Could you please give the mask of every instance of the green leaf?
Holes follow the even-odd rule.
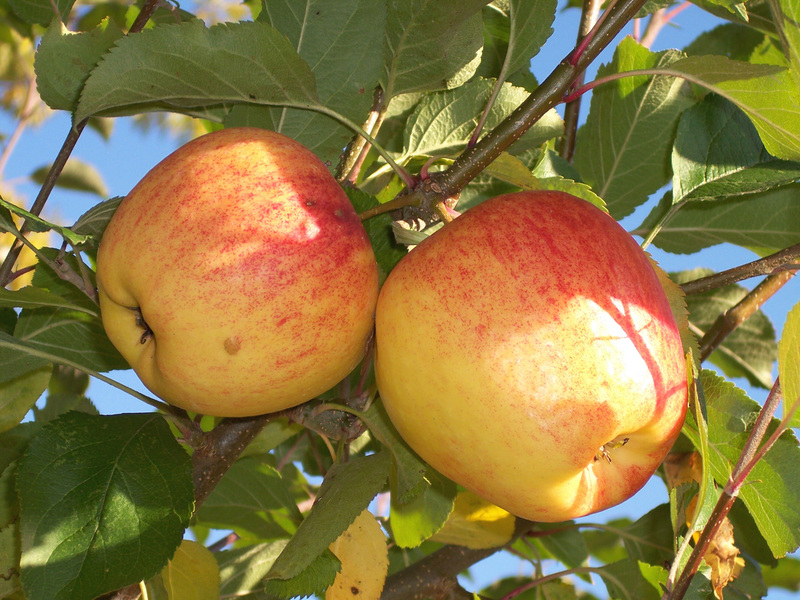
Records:
[[[655,566],[631,559],[626,559],[599,568],[598,573],[606,585],[611,598],[626,598],[640,600],[660,600],[662,593],[662,585],[666,583],[667,573],[663,567]]]
[[[421,490],[423,485],[428,485],[425,480],[428,467],[411,449],[401,437],[392,423],[382,403],[375,400],[366,411],[358,414],[363,423],[367,425],[372,435],[391,453],[392,459],[391,471],[389,476],[390,484],[394,497],[402,503],[408,501],[417,495]]]
[[[404,93],[430,91],[457,87],[471,77],[478,65],[483,42],[481,10],[488,0],[402,0],[389,3],[385,37],[383,42],[384,72],[381,81],[387,100]]]
[[[396,242],[391,230],[392,218],[390,214],[384,213],[362,222],[368,235],[381,273],[382,281],[394,267],[407,253],[406,248]],[[365,193],[356,188],[346,187],[345,190],[356,211],[360,213],[380,205],[375,197]]]
[[[38,216],[7,201],[0,197],[0,205],[15,214],[26,219],[27,224],[32,231],[41,232],[52,230],[60,234],[74,246],[79,245],[85,241],[85,237],[77,235],[68,228],[47,221]],[[10,229],[0,224],[0,228],[4,229],[12,234],[16,228]]]
[[[128,114],[142,110],[164,109],[171,110],[211,108],[238,103],[290,106],[301,108],[319,106],[313,73],[282,34],[264,23],[248,22],[215,25],[207,29],[202,22],[196,21],[148,29],[136,35],[123,37],[104,57],[88,78],[75,114],[76,122],[96,114]]]
[[[220,597],[234,597],[243,596],[251,592],[260,591],[262,587],[261,582],[267,574],[276,560],[287,544],[289,540],[278,540],[273,542],[258,544],[220,552],[215,554],[218,562],[221,583],[220,588]]]
[[[774,327],[763,311],[758,310],[724,339],[721,345],[709,358],[711,362],[721,368],[728,377],[746,377],[750,384],[768,389],[772,386],[772,371],[774,363],[778,356],[778,349]],[[722,314],[740,302],[749,292],[747,288],[735,284],[705,292],[687,296],[686,301],[690,317],[690,323],[698,336],[702,336]],[[679,285],[713,273],[705,269],[695,269],[669,275]]]
[[[794,591],[800,591],[800,558],[790,557],[785,557],[778,561],[777,566],[773,568],[764,568],[762,571],[764,582],[769,588],[781,588]]]
[[[21,421],[47,388],[51,373],[52,367],[48,365],[27,373],[11,380],[0,383],[0,432],[6,431],[14,427]]]
[[[414,156],[454,157],[464,150],[476,127],[480,116],[492,92],[493,85],[491,81],[479,78],[453,90],[428,95],[422,99],[406,124],[403,155],[397,160],[404,162]],[[512,153],[523,152],[561,134],[564,124],[555,111],[550,111],[509,149]],[[484,125],[484,131],[490,130],[512,112],[528,95],[528,91],[504,83],[494,102]]]
[[[792,68],[797,72],[800,67],[800,10],[796,2],[789,0],[768,0],[768,5],[776,27],[778,31],[783,52]]]
[[[726,56],[734,60],[747,61],[754,51],[765,39],[764,33],[745,25],[731,23],[727,23],[702,33],[696,38],[683,50],[686,54],[692,56],[713,55]]]
[[[731,101],[746,113],[752,121],[769,153],[778,158],[789,160],[800,160],[800,90],[797,79],[790,70],[774,65],[754,64],[731,60],[722,56],[696,56],[684,58],[671,64],[667,71],[701,86]]]
[[[800,451],[797,440],[790,431],[781,436],[770,450],[754,467],[740,493],[740,497],[748,509],[774,556],[780,557],[800,546],[800,474],[796,467],[800,462]],[[726,484],[732,468],[738,460],[760,407],[757,403],[751,400],[739,389],[710,371],[704,370],[701,374],[701,382],[705,393],[708,417],[710,451],[707,460],[715,480],[721,487]],[[688,415],[683,431],[696,446],[698,442],[697,431],[692,415]],[[775,420],[768,430],[767,437],[776,428]]]
[[[92,165],[84,162],[79,159],[72,157],[65,165],[56,182],[56,186],[71,190],[92,193],[105,198],[108,194],[107,188],[99,171]],[[31,175],[32,180],[39,185],[43,184],[50,170],[51,164],[35,170]]]
[[[264,589],[269,598],[303,598],[314,595],[321,596],[324,592],[334,581],[337,574],[341,569],[341,564],[331,551],[326,549],[298,574],[288,579],[267,579],[264,583]]]
[[[30,443],[18,466],[17,479],[21,508],[22,568],[21,577],[27,597],[73,600],[90,600],[100,594],[151,577],[160,571],[179,544],[192,512],[194,502],[190,460],[187,453],[178,445],[163,417],[156,414],[93,416],[73,411],[46,425]]]
[[[772,253],[800,242],[800,232],[796,224],[800,221],[800,205],[797,201],[800,185],[793,184],[770,191],[739,198],[732,198],[710,202],[698,202],[685,204],[663,226],[653,242],[658,247],[668,252],[679,254],[689,254],[721,243],[730,243],[748,248],[758,249],[762,253]],[[671,204],[670,200],[655,208],[635,233],[645,233],[660,220],[662,214]]]
[[[384,487],[389,473],[390,459],[388,453],[382,452],[374,455],[354,457],[347,462],[334,464],[328,472],[319,490],[314,506],[273,566],[269,574],[270,579],[289,579],[298,575],[323,553],[328,547],[355,519]]]
[[[800,303],[798,303],[788,313],[778,346],[778,369],[784,400],[784,416],[792,410],[796,411],[791,421],[792,427],[800,427]]]
[[[589,556],[588,548],[581,532],[575,527],[570,527],[572,521],[562,523],[540,523],[536,524],[536,530],[544,532],[552,529],[552,533],[535,538],[536,543],[540,544],[548,554],[562,563],[569,568],[575,568],[584,565]]]
[[[672,157],[673,175],[673,202],[692,200],[709,200],[765,191],[800,179],[800,163],[777,160],[768,154],[750,120],[730,102],[712,93],[702,101],[682,114],[679,125]]]
[[[36,348],[4,332],[0,332],[0,381],[5,382],[11,381],[30,372],[43,367],[54,360],[54,356],[47,354],[43,354]]]
[[[322,104],[355,122],[362,123],[373,101],[373,94],[383,67],[383,58],[380,52],[374,51],[382,45],[387,3],[370,0],[270,0],[263,8],[258,19],[271,25],[287,37],[301,58],[309,65],[316,79],[317,96]],[[312,150],[324,161],[335,163],[349,139],[353,137],[352,131],[323,115],[284,108],[270,110],[271,118],[276,130],[295,139]]]
[[[199,543],[189,540],[183,540],[173,556],[168,562],[161,575],[169,600],[219,600],[220,579],[217,562],[212,552]]]
[[[128,364],[108,339],[100,319],[74,310],[55,308],[41,308],[36,310],[24,309],[20,315],[14,337],[21,345],[16,349],[21,352],[38,351],[39,355],[52,361],[101,372],[128,368]],[[7,351],[1,350],[0,357],[4,356]]]
[[[622,539],[630,557],[639,561],[653,565],[667,564],[674,558],[673,543],[674,536],[669,516],[670,508],[668,504],[662,504],[649,511],[632,524],[625,528],[625,534]]]
[[[397,488],[392,488],[390,514],[391,529],[395,543],[402,548],[415,548],[441,529],[452,511],[458,487],[451,481],[432,469],[429,469],[423,486],[407,501],[403,502]]]
[[[552,27],[557,6],[556,0],[509,0],[510,32],[506,57],[498,80],[505,80],[506,76],[528,65],[530,61],[539,51],[553,31]]]
[[[81,33],[72,33],[66,30],[60,20],[55,20],[45,31],[35,57],[34,67],[36,75],[37,89],[43,101],[54,110],[74,111],[77,107],[80,95],[86,80],[101,58],[123,34],[117,25],[112,21],[105,20],[96,28],[90,31]]]
[[[99,307],[92,310],[88,309],[85,305],[72,302],[69,298],[65,298],[40,287],[26,286],[17,290],[8,290],[0,287],[0,306],[5,307],[28,308],[41,308],[45,307],[64,308],[78,311],[98,317],[99,317]]]
[[[17,15],[26,22],[46,26],[55,19],[59,21],[66,21],[68,17],[75,0],[9,0],[9,4],[13,11]]]
[[[682,81],[669,77],[636,76],[622,78],[594,89],[586,124],[578,132],[574,163],[582,177],[607,204],[611,215],[619,219],[629,214],[669,181],[671,175],[669,162],[674,131],[681,113],[693,103],[686,91]],[[598,77],[631,70],[662,68],[674,63],[681,55],[676,51],[651,52],[630,38],[625,38],[616,49],[613,62],[598,69]]]
[[[291,536],[303,519],[279,472],[256,458],[243,458],[234,463],[198,510],[197,518],[206,525],[222,529],[229,528],[234,529],[242,537],[264,541]]]
[[[95,205],[80,217],[70,228],[76,234],[86,237],[89,244],[94,247],[99,243],[106,228],[116,210],[124,198],[122,197],[115,197]]]

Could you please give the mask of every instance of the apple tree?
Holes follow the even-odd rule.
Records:
[[[800,426],[800,308],[789,309],[778,332],[762,310],[794,275],[800,256],[800,3],[796,0],[697,0],[693,5],[714,17],[716,25],[680,49],[651,51],[653,43],[690,3],[667,0],[585,0],[558,7],[556,0],[249,0],[241,4],[44,0],[1,0],[0,5],[0,103],[15,127],[3,141],[0,170],[28,127],[47,127],[63,144],[46,169],[30,172],[40,191],[30,203],[3,180],[0,220],[0,598],[39,600],[269,598],[324,597],[373,599],[518,598],[761,598],[774,589],[800,589],[800,560],[791,556],[800,545],[800,451],[794,429]],[[690,376],[687,416],[680,436],[652,478],[662,482],[660,498],[633,516],[544,523],[520,519],[466,491],[421,460],[401,438],[384,408],[375,382],[372,347],[350,377],[309,402],[271,414],[229,419],[190,413],[126,386],[112,375],[130,367],[104,334],[94,276],[100,239],[121,198],[108,198],[97,169],[70,156],[81,136],[114,136],[115,118],[188,136],[244,125],[280,131],[315,152],[344,187],[369,236],[382,279],[418,244],[467,210],[496,195],[522,190],[558,190],[600,205],[656,257],[669,257],[668,297],[678,318]],[[94,193],[100,200],[74,223],[43,219],[46,202],[68,187]],[[461,575],[495,553],[526,566],[526,577],[499,573],[492,586],[473,591]],[[102,380],[141,401],[140,412],[101,414],[89,378]],[[697,266],[697,253],[722,243],[751,251],[751,260],[716,271]],[[544,69],[532,73],[531,62],[552,35],[576,40],[565,55],[537,56]],[[552,29],[558,10],[581,12],[579,31]],[[69,113],[72,125],[61,131],[48,120],[54,110]],[[234,396],[238,381],[225,382]]]

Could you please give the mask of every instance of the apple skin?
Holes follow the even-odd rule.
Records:
[[[170,404],[202,414],[237,417],[269,413],[302,403],[336,385],[360,362],[373,329],[379,282],[377,267],[369,239],[346,194],[312,151],[279,133],[253,128],[231,128],[202,136],[181,147],[151,170],[121,203],[103,235],[97,258],[97,278],[103,324],[109,337],[149,390]],[[152,335],[137,320],[137,306]]]
[[[392,270],[380,293],[376,313],[376,372],[378,388],[388,414],[403,438],[424,460],[450,479],[515,515],[529,520],[553,522],[576,518],[618,504],[636,493],[656,470],[681,430],[687,405],[687,373],[681,339],[666,296],[647,255],[610,216],[589,203],[562,192],[538,191],[501,195],[472,208],[418,245]]]

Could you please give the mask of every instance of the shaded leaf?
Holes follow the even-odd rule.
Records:
[[[792,184],[771,191],[712,202],[697,202],[684,204],[663,226],[653,241],[654,245],[668,252],[679,254],[689,254],[718,244],[729,243],[757,250],[761,253],[772,253],[800,242],[800,232],[796,224],[800,221],[800,205],[797,201],[800,185]],[[647,233],[662,217],[671,204],[671,199],[666,199],[647,217],[636,233]]]
[[[72,157],[65,165],[56,182],[56,186],[71,190],[92,193],[105,198],[108,194],[107,188],[99,171],[92,165]],[[39,184],[43,184],[50,170],[50,165],[35,170],[31,175],[32,180]]]
[[[777,160],[768,154],[750,120],[730,102],[713,94],[682,114],[679,125],[672,157],[673,174],[673,202],[692,200],[709,200],[760,192],[796,181],[800,176],[800,163]]]
[[[763,311],[758,310],[725,338],[718,348],[709,358],[711,362],[721,368],[728,377],[746,377],[750,384],[769,389],[772,385],[772,371],[774,363],[778,356],[778,349],[774,327]],[[721,288],[687,296],[686,300],[690,317],[690,322],[698,336],[702,336],[722,314],[740,302],[749,292],[747,288],[734,284]],[[711,274],[711,270],[696,269],[670,275],[679,284]]]
[[[481,10],[488,0],[403,0],[389,4],[383,54],[385,59],[384,70],[381,83],[388,99],[404,93],[447,89],[464,83],[474,72],[478,65],[483,42]]]
[[[381,279],[385,278],[394,267],[407,253],[406,248],[397,243],[392,233],[391,226],[393,219],[388,212],[362,221],[370,240],[375,257],[381,273]],[[378,199],[355,188],[346,187],[345,190],[356,211],[360,213],[379,205]]]
[[[6,431],[16,426],[25,416],[45,391],[49,382],[52,368],[48,365],[27,373],[11,380],[0,383],[0,432]]]
[[[374,51],[382,45],[387,3],[370,0],[270,0],[263,8],[257,19],[271,25],[287,37],[299,55],[310,67],[315,77],[317,94],[320,103],[359,124],[363,122],[373,100],[373,94],[383,67],[383,58],[380,52]],[[284,108],[271,110],[271,120],[276,130],[298,141],[316,153],[324,161],[334,164],[354,132],[326,116],[310,112]]]
[[[221,582],[220,595],[224,597],[231,597],[240,596],[262,589],[261,580],[266,576],[275,560],[283,550],[289,540],[277,540],[277,541],[249,546],[220,552],[215,554],[218,563]]]
[[[506,76],[529,64],[530,60],[536,55],[553,32],[552,26],[557,6],[556,0],[509,0],[510,31],[506,58],[499,79],[505,80]]]
[[[409,500],[401,501],[395,489],[392,489],[390,516],[390,521],[393,538],[396,544],[402,548],[415,548],[442,528],[453,509],[455,499],[457,492],[457,485],[434,470],[430,469],[426,475],[425,482]]]
[[[26,22],[46,26],[55,19],[59,21],[66,21],[75,0],[9,0],[9,4],[14,12],[22,19]]]
[[[355,519],[385,485],[388,475],[390,461],[388,453],[382,452],[377,454],[353,458],[345,463],[335,463],[328,472],[319,490],[314,506],[273,566],[269,574],[269,579],[289,579],[298,575],[312,564],[328,547]]]
[[[30,443],[18,466],[17,479],[21,507],[22,581],[27,596],[74,600],[91,599],[102,593],[148,578],[159,572],[178,546],[192,511],[194,499],[189,456],[177,443],[163,417],[155,414],[95,416],[72,412],[46,425]]]
[[[277,538],[290,537],[297,529],[302,517],[285,483],[277,470],[255,458],[242,458],[234,463],[198,510],[197,516],[204,524],[221,529],[226,528],[234,529],[243,538],[253,537],[260,541],[273,540]]]
[[[769,153],[778,158],[789,160],[800,160],[800,90],[797,79],[790,70],[778,66],[763,64],[754,64],[731,60],[721,56],[694,56],[684,58],[670,65],[668,71],[699,85],[728,99],[746,113],[752,121]]]

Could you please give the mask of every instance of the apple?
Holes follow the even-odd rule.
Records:
[[[595,206],[561,191],[534,191],[501,195],[478,205],[420,243],[391,271],[380,293],[376,313],[376,373],[379,392],[389,416],[403,438],[427,463],[460,485],[517,516],[531,520],[552,522],[571,519],[616,505],[638,491],[658,467],[681,430],[687,403],[687,373],[680,335],[667,298],[648,256],[615,220]]]
[[[150,391],[170,404],[204,415],[239,417],[273,412],[302,403],[336,385],[360,362],[373,329],[378,286],[377,264],[366,232],[343,190],[319,159],[304,146],[280,134],[256,128],[231,128],[204,135],[179,148],[151,170],[120,204],[103,235],[97,257],[97,280],[103,324],[110,339]]]

